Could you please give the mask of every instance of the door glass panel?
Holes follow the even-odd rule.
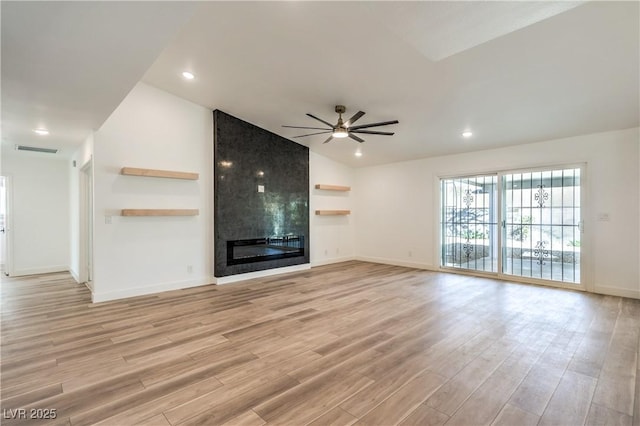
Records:
[[[509,174],[502,177],[503,197],[502,272],[506,274],[579,284],[580,280],[580,243],[581,237],[580,226],[580,168],[575,168]]]
[[[441,179],[441,266],[480,271],[497,272],[498,239],[497,214],[497,176],[493,175],[445,179]]]

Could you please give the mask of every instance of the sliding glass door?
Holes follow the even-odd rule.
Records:
[[[581,218],[580,199],[580,168],[568,168],[541,171],[507,174],[502,177],[503,208],[502,269],[505,274],[578,284],[580,283]]]
[[[440,179],[441,203],[441,266],[451,268],[522,277],[529,279],[551,281],[573,285],[580,285],[581,224],[581,169],[573,167],[533,170]]]
[[[484,176],[464,177],[441,180],[441,197],[442,201],[441,216],[442,266],[479,271],[492,272],[497,272],[498,239],[497,196],[497,175],[482,175]]]

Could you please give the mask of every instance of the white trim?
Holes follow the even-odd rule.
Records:
[[[76,283],[80,284],[82,282],[79,279],[79,277],[76,272],[72,270],[69,266],[68,271],[72,277],[76,282]]]
[[[60,265],[56,266],[51,266],[38,268],[17,270],[10,275],[13,277],[23,276],[34,275],[50,273],[65,272],[69,272],[69,267],[66,265]]]
[[[440,265],[442,256],[442,229],[441,225],[442,215],[442,186],[441,182],[443,178],[436,174],[433,175],[434,181],[434,187],[433,189],[436,200],[433,206],[435,213],[433,223],[434,228],[433,233],[434,238],[432,239],[433,246],[432,265]]]
[[[539,280],[535,279],[526,279],[526,277],[521,277],[505,275],[501,275],[494,273],[480,273],[476,271],[451,268],[440,268],[430,265],[422,263],[414,263],[397,260],[372,257],[356,256],[355,260],[366,262],[419,269],[437,272],[471,276],[479,278],[494,279],[515,284],[535,285],[545,287],[558,288],[566,290],[607,295],[630,298],[640,299],[640,289],[636,290],[606,286],[600,286],[596,285],[594,291],[587,291],[577,286],[572,286],[567,284],[562,285],[554,281]]]
[[[546,170],[549,168],[577,168],[587,164],[589,162],[585,159],[573,162],[565,163],[561,162],[555,163],[541,163],[537,165],[526,165],[516,166],[516,168],[494,168],[490,167],[486,169],[477,169],[471,172],[467,170],[459,173],[441,173],[437,172],[433,174],[439,178],[437,179],[448,179],[462,177],[460,178],[474,177],[480,175],[494,175],[518,173],[525,171],[541,171]]]
[[[345,257],[333,258],[316,261],[311,262],[311,267],[313,268],[314,267],[328,265],[332,264],[345,262],[350,261],[357,260],[355,256],[347,256]]]
[[[92,301],[96,303],[127,298],[152,294],[168,291],[200,286],[214,284],[211,278],[206,277],[196,280],[178,281],[155,284],[147,286],[131,288],[117,291],[100,293],[96,292],[92,292]]]
[[[6,248],[5,257],[5,261],[3,273],[7,276],[14,276],[13,245],[13,179],[12,175],[5,175],[5,190],[6,200],[5,209],[6,207],[5,216],[5,244]]]
[[[593,292],[595,293],[614,296],[625,297],[629,298],[640,299],[640,289],[635,290],[623,288],[615,287],[603,286],[595,285]]]
[[[79,169],[78,176],[79,206],[79,223],[78,242],[79,254],[78,258],[79,262],[78,269],[78,282],[86,282],[93,278],[93,270],[90,275],[89,268],[93,269],[93,236],[94,232],[93,201],[93,157],[91,156]]]
[[[228,284],[251,279],[265,277],[310,269],[311,265],[307,262],[306,264],[289,266],[285,267],[252,272],[222,277],[213,277],[213,283],[220,285]]]
[[[360,256],[356,256],[355,260],[374,263],[405,267],[433,271],[441,272],[438,267],[424,263],[411,262],[407,262],[402,260],[393,259],[389,259],[374,257]]]

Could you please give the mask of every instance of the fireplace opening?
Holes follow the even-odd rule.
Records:
[[[304,236],[298,235],[285,235],[281,236],[272,236],[263,238],[236,240],[227,241],[227,265],[233,265],[280,259],[300,256],[304,256]]]

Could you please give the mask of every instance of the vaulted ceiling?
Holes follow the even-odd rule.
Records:
[[[376,129],[395,132],[394,137],[365,135],[363,145],[347,138],[322,144],[327,135],[292,139],[330,158],[356,167],[444,154],[479,150],[639,126],[640,32],[638,2],[393,2],[64,2],[20,3],[2,2],[2,108],[3,144],[44,143],[31,129],[47,125],[51,132],[46,143],[71,148],[100,126],[138,80],[212,109],[219,109],[288,138],[304,133],[281,125],[315,126],[319,124],[304,114],[311,113],[331,122],[337,121],[334,105],[346,104],[348,117],[359,110],[367,112],[358,124],[395,119],[401,124]],[[180,77],[185,69],[196,75],[190,82]],[[467,129],[475,134],[466,140],[460,134]],[[360,147],[364,155],[358,159],[352,154]]]

